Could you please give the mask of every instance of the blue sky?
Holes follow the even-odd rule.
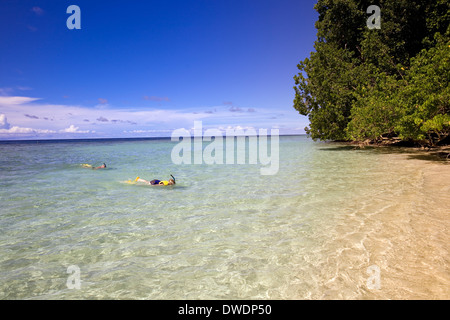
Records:
[[[180,128],[192,128],[195,120],[202,120],[204,128],[279,128],[281,133],[301,133],[309,121],[293,109],[294,81],[298,62],[309,56],[316,37],[315,23],[317,15],[313,8],[315,1],[270,0],[140,1],[83,1],[8,0],[0,2],[0,139],[21,138],[85,138],[106,137],[169,136],[172,130]],[[70,15],[66,13],[67,7],[74,4],[81,8],[81,30],[69,30],[65,24]]]

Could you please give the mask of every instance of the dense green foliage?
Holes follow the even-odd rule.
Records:
[[[376,141],[387,136],[397,136],[403,139],[416,141],[422,144],[434,145],[450,135],[450,26],[450,3],[445,0],[395,0],[381,1],[337,0],[319,0],[315,7],[320,16],[316,23],[317,35],[314,52],[298,65],[300,72],[295,77],[295,95],[294,106],[300,114],[309,116],[310,124],[305,130],[313,139],[330,140],[369,140]],[[366,22],[370,15],[365,12],[371,4],[380,6],[381,12],[381,29],[368,29]]]

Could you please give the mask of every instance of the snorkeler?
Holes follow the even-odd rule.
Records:
[[[151,185],[161,186],[174,185],[176,184],[175,179],[173,176],[174,175],[169,175],[173,178],[167,181],[154,179],[154,180],[149,181],[144,179],[142,179],[139,177],[138,177],[133,181],[138,182],[142,182]]]
[[[106,164],[104,162],[102,165],[97,167],[93,168],[95,170],[99,169],[103,169],[106,168]]]
[[[103,165],[96,167],[91,166],[93,165],[87,164],[82,164],[82,167],[86,168],[90,168],[94,170],[101,169],[103,169],[107,167],[105,163],[101,164]]]

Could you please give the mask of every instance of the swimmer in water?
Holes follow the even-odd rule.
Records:
[[[91,166],[93,165],[87,164],[82,164],[82,167],[86,168],[90,168],[94,170],[101,169],[103,169],[107,167],[105,163],[101,164],[103,165],[96,167]]]
[[[155,179],[150,181],[143,179],[142,179],[139,177],[138,177],[133,181],[137,182],[140,182],[151,185],[158,186],[176,185],[175,179],[171,174],[172,179],[170,179],[167,181]]]
[[[93,167],[94,170],[101,169],[103,169],[107,167],[105,163],[101,164],[103,165],[97,167]]]

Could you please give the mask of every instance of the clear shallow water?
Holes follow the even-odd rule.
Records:
[[[260,176],[260,165],[174,165],[169,154],[176,143],[169,140],[67,142],[49,143],[18,143],[0,144],[0,299],[337,299],[449,298],[448,241],[447,209],[450,204],[448,184],[435,184],[428,181],[424,168],[430,166],[441,176],[450,173],[446,164],[410,159],[405,154],[376,149],[355,150],[347,146],[314,142],[304,137],[280,137],[280,164],[278,175]],[[137,176],[146,179],[168,179],[171,172],[177,179],[177,187],[154,187],[122,183]],[[70,289],[65,285],[68,278],[67,268],[72,265],[80,267],[81,289]],[[381,269],[381,289],[369,289],[367,268],[374,265]],[[82,168],[81,163],[99,164],[107,162],[108,170],[93,170]]]

